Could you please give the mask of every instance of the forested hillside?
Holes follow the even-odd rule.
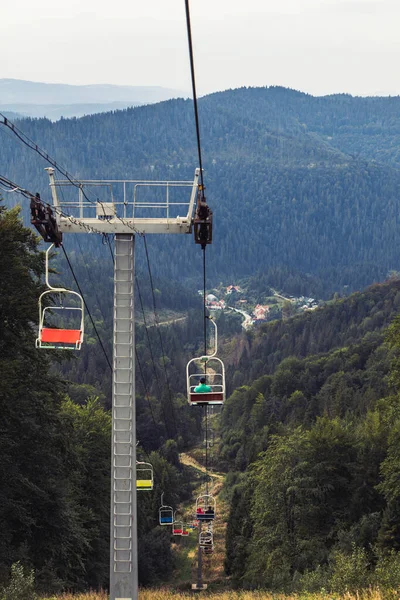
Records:
[[[107,586],[109,569],[109,515],[111,414],[104,407],[110,400],[106,393],[110,375],[92,331],[88,326],[85,351],[68,361],[64,353],[35,349],[38,322],[38,296],[43,289],[44,255],[38,248],[38,238],[19,221],[18,209],[6,210],[0,206],[0,407],[2,415],[0,429],[0,526],[2,534],[0,542],[0,587],[8,579],[10,565],[19,561],[28,569],[34,568],[38,590],[48,593],[66,588],[76,590]],[[177,385],[171,381],[170,397],[161,364],[161,349],[154,343],[154,357],[157,373],[153,373],[142,325],[138,342],[147,394],[140,387],[137,400],[138,459],[151,461],[156,476],[153,494],[138,497],[139,547],[139,578],[142,584],[164,581],[171,574],[174,562],[169,533],[158,528],[158,510],[162,490],[173,506],[190,497],[192,485],[179,460],[179,451],[196,442],[200,435],[200,414],[188,406],[186,400],[177,394]],[[164,333],[165,349],[170,355],[171,374],[180,369],[179,360],[172,352],[178,334],[172,332],[169,339]],[[100,330],[108,336],[107,321],[102,320],[99,304],[94,310]],[[199,342],[194,328],[190,340],[192,346]],[[162,391],[151,383],[158,376]],[[144,300],[149,292],[143,287]]]
[[[228,399],[220,418],[219,467],[229,471],[224,493],[231,504],[227,540],[226,571],[235,585],[281,589],[340,589],[340,565],[352,564],[361,582],[377,582],[376,573],[400,573],[397,555],[400,546],[399,371],[399,318],[390,326],[400,306],[398,267],[400,188],[397,147],[400,141],[400,99],[333,97],[319,98],[280,88],[242,89],[206,96],[199,101],[207,197],[215,216],[214,244],[207,250],[208,285],[245,278],[250,291],[286,287],[321,297],[350,291],[391,275],[392,279],[340,300],[340,296],[320,309],[221,340],[220,349],[227,367]],[[107,585],[109,464],[112,316],[113,253],[99,235],[65,236],[66,248],[88,301],[104,352],[90,318],[85,320],[86,342],[79,357],[52,355],[34,349],[38,296],[43,286],[43,257],[36,237],[20,224],[17,210],[0,209],[0,345],[2,430],[0,522],[4,540],[0,543],[0,584],[12,562],[19,560],[36,571],[38,586],[48,590]],[[158,474],[155,495],[140,499],[140,582],[159,582],[172,572],[173,558],[169,536],[155,528],[161,488],[174,506],[190,498],[191,484],[178,456],[200,440],[201,411],[189,410],[184,394],[186,361],[199,352],[203,323],[198,290],[202,275],[201,253],[189,236],[147,236],[155,289],[149,283],[143,241],[137,236],[136,342],[137,424],[140,457],[150,460]],[[155,105],[53,123],[45,119],[20,121],[18,126],[78,178],[191,179],[197,163],[192,102],[175,100]],[[49,199],[44,161],[0,125],[0,173]],[[54,280],[75,287],[61,252],[53,258]],[[167,323],[161,345],[159,328],[153,326],[154,298]],[[220,327],[229,330],[229,318],[223,314]]]
[[[281,88],[244,88],[205,96],[199,102],[207,196],[215,216],[215,242],[209,251],[209,274],[216,282],[225,277],[248,275],[272,266],[283,266],[318,277],[325,296],[344,287],[350,291],[384,278],[388,271],[398,268],[400,175],[397,165],[397,148],[399,144],[399,98],[354,98],[342,95],[320,98]],[[52,123],[44,119],[20,121],[18,126],[78,178],[147,178],[190,179],[197,164],[192,101],[173,100],[154,105]],[[47,181],[43,169],[46,163],[1,126],[0,164],[4,175],[46,196]],[[153,236],[149,243],[157,254],[157,272],[169,277],[199,281],[200,256],[191,240],[173,236]]]
[[[399,488],[400,464],[398,451],[399,435],[399,343],[400,321],[397,315],[400,299],[400,282],[393,281],[337,301],[316,311],[283,322],[265,324],[256,333],[231,346],[242,353],[237,354],[233,388],[237,388],[226,402],[221,418],[220,464],[229,470],[226,487],[231,503],[231,511],[228,524],[226,570],[237,586],[293,590],[318,590],[322,588],[340,591],[376,583],[383,586],[398,586],[399,514]]]
[[[395,279],[382,284],[376,284],[361,293],[354,293],[350,297],[330,302],[322,308],[299,315],[287,320],[279,320],[261,325],[256,332],[248,332],[231,341],[226,348],[228,363],[228,379],[233,389],[252,382],[263,374],[272,373],[283,360],[289,357],[304,358],[357,344],[368,334],[381,336],[384,328],[388,327],[400,307],[400,281]]]

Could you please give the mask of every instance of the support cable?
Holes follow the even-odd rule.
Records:
[[[171,434],[169,430],[168,425],[167,415],[165,411],[165,407],[162,398],[162,389],[158,375],[156,367],[150,338],[144,308],[140,287],[138,278],[135,277],[136,284],[138,292],[139,301],[143,317],[144,325],[149,348],[150,356],[153,368],[155,378],[160,398],[161,407],[163,413],[166,430],[169,437],[172,438]]]
[[[72,223],[84,229],[88,233],[95,233],[104,236],[104,232],[99,231],[76,218],[66,214],[59,208],[41,199],[41,202],[45,205],[49,207],[57,214],[67,219]],[[3,191],[18,193],[29,200],[36,195],[34,194],[3,176],[0,175],[0,183],[14,189],[6,190]]]
[[[115,264],[114,253],[111,244],[110,239],[110,235],[108,234],[104,234],[104,238],[102,239],[105,239],[110,251],[111,256],[113,264],[113,265]]]
[[[0,119],[0,125],[3,125],[16,135],[19,140],[26,146],[37,153],[60,173],[74,186],[80,190],[87,201],[92,204],[100,204],[105,212],[103,201],[102,203],[96,198],[95,202],[89,198],[85,191],[81,182],[77,180],[63,167],[44,150],[32,140],[21,130],[3,114],[0,111],[0,117],[2,121]],[[142,235],[142,232],[138,231],[132,224],[117,215],[114,216],[135,233]]]
[[[206,404],[204,408],[205,410],[205,462],[205,467],[206,471],[205,475],[206,479],[206,495],[208,495],[208,478],[209,480],[208,473],[208,407]]]
[[[178,432],[177,425],[175,415],[168,375],[166,367],[166,363],[164,347],[160,330],[155,298],[154,286],[151,271],[150,262],[147,245],[146,236],[143,236],[144,243],[146,256],[147,266],[148,269],[152,295],[153,307],[157,332],[159,337],[161,351],[162,355],[163,365],[167,387],[168,395],[168,399],[171,409],[176,435]]]
[[[192,40],[191,25],[189,4],[189,0],[185,0],[186,16],[187,31],[189,51],[190,63],[191,77],[193,98],[196,129],[197,145],[199,162],[201,186],[201,195],[204,200],[204,186],[202,162],[200,132],[198,111],[197,94],[196,90],[195,73],[193,50]]]
[[[70,269],[76,284],[81,295],[87,312],[92,324],[94,330],[109,367],[112,373],[112,366],[100,337],[98,331],[91,314],[80,286],[73,269],[68,256],[65,249],[63,245],[61,246]],[[19,193],[27,199],[31,199],[34,195],[26,189],[22,188],[10,181],[6,178],[0,176],[0,182],[14,189],[9,191],[15,191]],[[51,207],[49,203],[42,201],[44,205],[45,204]],[[61,212],[56,209],[55,212]]]
[[[191,75],[196,131],[197,144],[200,172],[201,187],[200,189],[202,200],[205,201],[204,191],[205,189],[204,184],[202,162],[201,145],[199,119],[195,75],[192,36],[189,4],[189,0],[185,0],[186,16],[187,31],[189,51]],[[203,306],[204,328],[204,356],[207,356],[207,324],[206,301],[206,255],[205,251],[206,245],[203,248]],[[207,413],[208,409],[205,405],[206,450],[206,492],[208,495],[208,444],[207,435],[208,424]],[[206,375],[207,363],[205,362],[204,370]]]
[[[81,295],[87,312],[98,340],[111,372],[113,372],[112,366],[100,337],[96,326],[87,304],[81,288],[77,279],[70,261],[66,251],[63,245],[61,247],[63,251],[69,267],[80,294]]]
[[[205,246],[203,249],[203,312],[204,326],[203,330],[204,336],[204,356],[207,356],[207,321],[206,296],[206,257]],[[207,367],[207,363],[205,363],[205,374]]]
[[[135,348],[135,354],[139,369],[140,374],[142,381],[143,386],[146,400],[147,400],[150,410],[153,422],[156,429],[158,429],[158,428],[153,411],[150,401],[150,396],[146,383],[144,376],[143,370],[140,362],[138,353],[136,347]]]

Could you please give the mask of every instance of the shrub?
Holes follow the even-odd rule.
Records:
[[[298,582],[298,586],[301,591],[314,592],[319,592],[323,591],[328,587],[329,575],[327,568],[320,565],[318,565],[315,570],[311,571],[305,571],[299,578]]]
[[[35,579],[33,570],[26,572],[19,561],[11,566],[11,577],[8,586],[2,589],[0,593],[0,600],[36,600],[37,597],[34,590]]]
[[[388,589],[396,589],[400,587],[400,554],[392,550],[388,553],[382,553],[378,554],[378,559],[374,574],[374,583],[381,588]]]
[[[370,575],[368,569],[369,563],[365,549],[357,546],[353,543],[353,549],[350,555],[340,551],[333,553],[333,563],[332,574],[329,583],[329,587],[334,591],[342,593],[368,587],[370,580]]]

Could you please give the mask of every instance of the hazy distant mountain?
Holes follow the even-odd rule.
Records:
[[[132,106],[139,106],[141,103],[119,101],[114,102],[102,103],[66,104],[2,104],[0,102],[0,111],[10,118],[35,117],[45,117],[53,121],[55,121],[61,118],[81,117],[87,115],[125,109]]]
[[[123,86],[103,84],[85,85],[71,85],[35,82],[13,79],[0,79],[0,110],[22,113],[27,116],[40,117],[46,116],[54,121],[62,116],[69,117],[121,109],[131,106],[154,103],[188,95],[181,91],[154,86]]]
[[[21,119],[26,117],[27,115],[23,113],[15,112],[11,111],[6,108],[0,112],[5,115],[4,116],[11,120]]]

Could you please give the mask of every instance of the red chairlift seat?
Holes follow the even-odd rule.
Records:
[[[209,404],[214,405],[219,404],[223,404],[224,400],[224,392],[212,392],[206,393],[202,393],[190,392],[189,396],[190,400],[189,404],[196,405],[200,405]]]
[[[41,341],[45,343],[56,343],[73,344],[77,345],[80,344],[82,331],[80,330],[59,329],[43,328],[42,331]]]

